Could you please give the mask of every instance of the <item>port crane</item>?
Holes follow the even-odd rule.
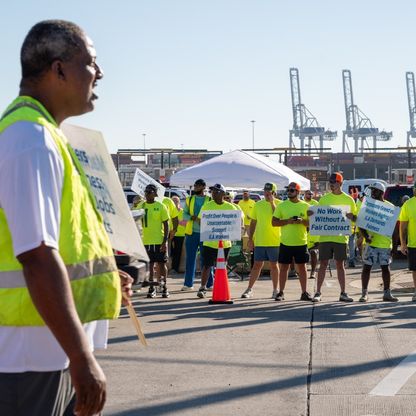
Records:
[[[311,153],[313,147],[318,150],[324,148],[324,141],[334,141],[338,133],[335,131],[327,130],[323,127],[321,127],[316,118],[301,101],[301,97],[299,77],[299,73],[298,68],[290,68],[289,70],[291,90],[293,121],[293,126],[291,130],[289,130],[289,152],[296,147],[294,141],[294,137],[298,137],[300,141],[300,152],[303,153]],[[315,139],[318,140],[319,146],[317,146]]]

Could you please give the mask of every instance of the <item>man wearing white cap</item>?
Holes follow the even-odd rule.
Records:
[[[392,302],[397,302],[398,298],[394,297],[391,293],[390,286],[391,275],[389,266],[392,260],[391,252],[392,246],[392,237],[379,234],[360,228],[360,232],[364,237],[366,244],[363,253],[363,267],[361,276],[362,286],[362,295],[359,302],[368,302],[368,286],[370,278],[371,269],[374,264],[379,263],[381,268],[384,290],[383,301]],[[371,198],[385,203],[394,208],[394,205],[389,202],[384,200],[385,185],[381,181],[377,181],[368,186],[371,192]]]

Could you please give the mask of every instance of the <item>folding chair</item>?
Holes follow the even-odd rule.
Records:
[[[242,280],[244,280],[243,274],[246,272],[248,273],[250,269],[249,259],[247,254],[243,250],[243,244],[241,240],[233,242],[228,255],[227,264],[227,270],[230,275],[235,275]]]

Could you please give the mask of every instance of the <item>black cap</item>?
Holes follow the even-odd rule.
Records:
[[[197,179],[194,184],[194,186],[206,186],[206,182],[202,179]]]
[[[156,193],[157,193],[157,189],[156,185],[152,184],[148,184],[145,189],[145,193],[147,191],[152,191]]]

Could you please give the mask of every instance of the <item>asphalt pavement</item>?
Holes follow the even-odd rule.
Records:
[[[149,344],[147,348],[139,344],[133,324],[124,308],[119,319],[110,323],[109,349],[95,353],[107,376],[109,389],[104,415],[171,415],[198,416],[202,415],[357,416],[412,416],[416,414],[416,303],[411,301],[413,281],[404,261],[394,261],[392,292],[401,300],[397,303],[382,302],[381,270],[374,270],[370,284],[370,301],[366,304],[360,303],[360,267],[347,270],[347,291],[356,301],[349,304],[338,302],[339,288],[335,270],[326,280],[322,292],[322,303],[300,302],[300,287],[296,278],[289,279],[285,293],[286,300],[278,303],[271,298],[272,288],[269,276],[265,274],[255,285],[253,299],[240,299],[248,281],[230,277],[230,287],[234,305],[208,305],[208,299],[198,299],[195,292],[180,292],[184,276],[178,275],[169,278],[170,299],[146,299],[146,288],[134,295],[133,304],[140,319]],[[308,279],[309,292],[314,293],[315,281]]]

